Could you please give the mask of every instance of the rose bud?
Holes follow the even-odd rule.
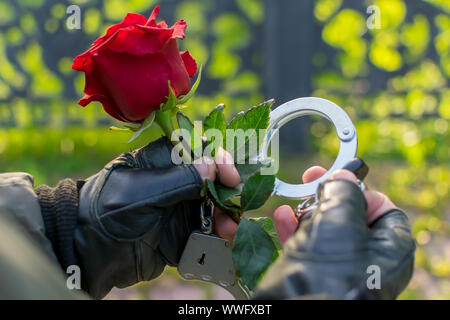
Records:
[[[131,123],[142,123],[154,110],[159,110],[160,104],[166,102],[169,94],[169,81],[176,96],[185,95],[190,91],[190,77],[194,76],[197,70],[197,64],[188,51],[180,52],[175,39],[184,39],[186,24],[182,19],[169,28],[163,20],[157,24],[156,20],[159,9],[159,5],[153,11],[148,20],[143,15],[130,13],[125,17],[123,21],[108,28],[106,34],[95,41],[90,49],[75,58],[72,68],[76,70],[85,72],[86,85],[84,90],[85,96],[78,101],[80,105],[85,106],[94,101],[99,101],[108,114],[121,121]]]

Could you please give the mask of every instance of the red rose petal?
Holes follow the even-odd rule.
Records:
[[[185,34],[186,26],[186,21],[180,20],[172,27],[167,29],[140,25],[132,26],[119,30],[105,42],[96,48],[96,52],[107,48],[116,52],[125,52],[136,55],[142,55],[155,53],[159,51],[172,39],[178,38],[183,39]]]
[[[109,40],[117,31],[134,25],[145,24],[146,19],[143,15],[132,13],[128,13],[123,21],[108,28],[105,35],[95,40],[90,49],[77,56],[74,60],[72,67],[75,70],[84,71],[84,66],[86,59],[89,55],[88,53],[93,53],[99,50],[103,44]]]
[[[173,32],[173,38],[184,39],[185,35],[185,31],[187,26],[186,22],[184,20],[180,20],[173,25],[175,26],[172,26]]]
[[[164,20],[160,21],[157,25],[157,27],[162,28],[168,28],[168,26]]]
[[[85,88],[84,90],[85,96],[78,101],[79,104],[84,107],[93,101],[97,101],[101,103],[106,112],[115,118],[121,121],[130,122],[126,118],[120,111],[118,107],[114,105],[114,101],[110,101],[108,97],[110,97],[108,89],[104,85],[100,75],[101,75],[101,71],[97,69],[91,57],[87,56],[83,67],[85,74]]]
[[[96,101],[101,103],[105,111],[111,116],[120,121],[126,122],[130,122],[114,108],[112,106],[110,102],[105,96],[99,95],[86,95],[78,101],[78,104],[84,107],[88,105],[90,103]]]
[[[160,10],[160,6],[156,6],[152,12],[149,18],[145,24],[145,26],[156,26],[156,19],[158,15]]]
[[[115,33],[119,29],[134,25],[139,25],[139,24],[143,25],[145,24],[147,20],[146,19],[143,15],[139,14],[132,13],[128,13],[124,19],[123,21],[108,28],[105,35],[95,40],[91,47],[93,47],[105,41]]]
[[[135,26],[120,30],[112,37],[108,43],[104,43],[104,47],[116,52],[124,52],[135,55],[141,55],[152,54],[160,51],[165,44],[173,37],[173,30],[169,29],[162,29],[153,27]]]
[[[185,35],[186,25],[185,21],[181,20],[176,23],[170,28],[163,28],[168,26],[163,21],[156,25],[155,20],[159,11],[159,5],[153,11],[148,21],[143,25],[145,17],[139,14],[135,14],[129,13],[122,22],[109,28],[106,35],[96,40],[93,44],[91,48],[76,58],[72,67],[76,70],[83,71],[86,55],[98,53],[107,48],[117,52],[125,52],[137,55],[144,55],[158,52],[171,39],[176,38],[183,39]]]
[[[187,71],[189,75],[189,77],[193,77],[196,74],[197,70],[197,64],[194,58],[190,55],[189,51],[185,51],[180,53],[181,57],[183,61]]]
[[[99,101],[103,106],[106,112],[118,120],[127,122],[140,123],[163,102],[167,100],[169,79],[176,96],[186,94],[190,88],[190,77],[194,76],[197,71],[197,64],[188,51],[179,52],[176,39],[183,39],[185,35],[186,22],[182,19],[169,28],[164,21],[156,23],[156,19],[160,9],[158,5],[153,11],[147,21],[144,16],[136,14],[128,14],[122,22],[109,28],[104,36],[96,40],[89,50],[79,55],[74,59],[73,68],[80,71],[84,71],[86,76],[85,96],[79,101],[80,105],[85,106],[93,101]]]
[[[84,71],[85,56],[83,54],[76,57],[75,58],[72,67],[75,70],[80,71]]]
[[[93,63],[95,66],[95,70],[102,71],[93,73],[97,82],[107,89],[103,95],[108,97],[108,100],[115,102],[109,106],[115,109],[117,114],[120,109],[120,114],[129,122],[139,123],[149,116],[151,112],[159,108],[160,103],[165,101],[168,94],[168,79],[172,80],[174,86],[185,86],[182,78],[178,80],[177,75],[173,75],[172,64],[169,63],[165,56],[161,53],[150,54],[143,56],[132,55],[127,53],[118,53],[110,50],[106,50],[101,54],[93,58]],[[179,59],[182,65],[181,58]]]

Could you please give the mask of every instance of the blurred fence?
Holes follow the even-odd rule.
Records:
[[[368,1],[294,1],[251,0],[185,1],[178,0],[146,1],[95,0],[91,1],[55,1],[1,0],[0,13],[0,125],[9,127],[24,126],[54,126],[107,124],[110,120],[97,108],[87,108],[81,112],[74,105],[83,88],[83,75],[71,70],[71,63],[74,56],[87,48],[91,42],[111,24],[120,20],[127,11],[139,12],[148,15],[150,6],[162,4],[161,16],[171,22],[184,17],[188,23],[188,35],[181,45],[189,49],[199,62],[207,66],[199,93],[209,96],[217,95],[232,98],[232,110],[239,110],[247,104],[258,102],[263,97],[274,98],[280,103],[301,96],[315,95],[333,98],[363,119],[374,115],[427,119],[431,117],[448,116],[449,90],[442,90],[450,71],[450,60],[448,50],[448,4],[444,1]],[[293,146],[292,150],[302,150],[306,140],[306,127],[292,124],[282,131],[282,141]],[[66,8],[72,4],[79,4],[82,12],[82,30],[68,30],[66,26]],[[382,13],[380,29],[367,29],[366,22],[370,15],[366,10],[371,3],[376,3]],[[384,101],[395,101],[393,107]],[[377,108],[372,107],[376,100]]]
[[[97,110],[81,111],[77,109],[72,112],[71,108],[81,95],[84,82],[84,75],[71,69],[73,57],[87,49],[92,41],[110,25],[122,19],[126,12],[142,12],[147,17],[157,1],[112,1],[108,0],[88,1],[17,1],[3,0],[0,4],[0,119],[0,125],[11,127],[27,125],[38,126],[93,125],[100,121],[101,125],[110,120]],[[208,95],[214,94],[227,95],[247,101],[250,94],[256,103],[263,97],[260,93],[261,83],[260,75],[263,59],[261,29],[264,8],[259,1],[252,1],[255,7],[250,15],[246,14],[246,1],[225,1],[160,1],[161,7],[160,18],[172,23],[184,17],[188,23],[188,36],[181,44],[184,48],[188,48],[200,64],[208,63],[199,92]],[[69,30],[66,25],[66,8],[73,4],[80,4],[83,22],[80,30]],[[54,119],[59,110],[62,114]]]

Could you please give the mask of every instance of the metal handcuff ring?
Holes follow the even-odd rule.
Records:
[[[350,161],[356,156],[357,148],[357,135],[356,130],[350,118],[344,110],[334,103],[325,99],[313,97],[305,97],[292,100],[281,105],[275,109],[270,114],[270,121],[267,133],[265,139],[262,144],[261,152],[258,156],[259,160],[263,162],[273,161],[268,155],[268,151],[273,137],[278,134],[281,127],[290,121],[302,116],[313,115],[317,115],[325,118],[331,122],[334,126],[340,141],[339,151],[336,159],[331,168],[321,177],[311,182],[303,184],[290,184],[276,178],[273,194],[290,199],[306,200],[300,205],[305,209],[312,205],[319,185],[328,179],[333,172],[344,167]],[[360,185],[362,189],[364,186],[361,181]]]

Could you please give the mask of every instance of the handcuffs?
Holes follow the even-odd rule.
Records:
[[[355,158],[357,150],[357,133],[352,121],[344,110],[334,103],[325,99],[313,97],[306,97],[292,100],[283,104],[271,111],[269,126],[258,157],[258,161],[265,162],[273,161],[268,155],[269,148],[272,140],[279,132],[282,126],[290,121],[302,116],[317,115],[325,118],[331,122],[335,128],[340,141],[339,152],[333,165],[323,176],[311,182],[304,184],[290,184],[276,178],[273,194],[290,199],[304,200],[298,206],[296,212],[297,219],[300,220],[317,206],[317,198],[316,193],[320,184],[328,179],[333,172],[339,169],[347,169],[355,173],[362,191],[365,187],[362,181],[368,172],[368,168],[362,159]],[[201,206],[200,215],[201,213],[202,229],[191,233],[181,257],[178,267],[179,274],[186,280],[198,280],[213,283],[220,286],[230,292],[236,300],[250,299],[250,291],[237,277],[232,258],[232,243],[213,234],[213,221],[214,207],[211,201],[207,199]]]

